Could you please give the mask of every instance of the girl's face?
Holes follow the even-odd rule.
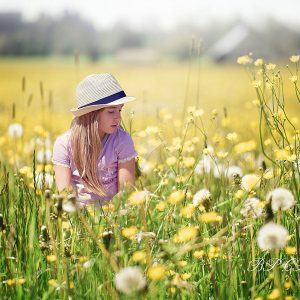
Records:
[[[101,109],[99,112],[99,125],[100,137],[103,138],[105,133],[106,134],[110,134],[114,132],[119,126],[121,121],[121,111],[124,104],[120,104],[122,105],[111,106],[106,108]]]

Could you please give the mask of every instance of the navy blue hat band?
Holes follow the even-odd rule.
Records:
[[[121,91],[117,93],[111,95],[95,101],[93,102],[79,107],[79,109],[82,108],[87,107],[92,105],[103,104],[108,104],[121,98],[126,97],[126,95],[124,91]]]

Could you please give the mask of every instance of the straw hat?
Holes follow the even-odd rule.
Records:
[[[122,89],[118,82],[114,77],[114,76],[108,73],[101,74],[93,74],[88,76],[79,83],[76,89],[76,95],[77,107],[70,110],[76,116],[81,116],[88,113],[105,107],[117,105],[126,103],[135,100],[135,97],[126,96],[125,92]]]

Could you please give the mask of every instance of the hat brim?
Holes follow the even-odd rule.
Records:
[[[127,96],[114,101],[107,104],[103,104],[91,105],[81,108],[77,109],[78,108],[72,108],[70,111],[77,117],[81,116],[90,112],[98,110],[102,108],[118,105],[133,101],[137,99],[135,97]]]

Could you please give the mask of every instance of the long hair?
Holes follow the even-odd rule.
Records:
[[[99,123],[99,109],[98,111],[94,111],[75,118],[73,119],[70,127],[71,133],[70,139],[73,159],[74,163],[85,186],[92,192],[101,196],[105,196],[105,189],[100,179],[97,171],[98,167],[97,165],[97,161],[102,150],[102,145],[98,127]]]

